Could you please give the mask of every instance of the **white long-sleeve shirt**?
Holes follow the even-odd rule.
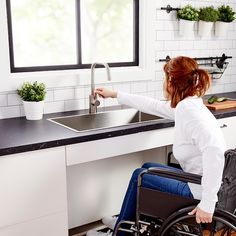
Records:
[[[189,183],[189,186],[194,198],[201,200],[198,206],[204,211],[209,213],[213,213],[215,208],[215,204],[218,200],[217,193],[220,187],[221,183],[224,164],[224,153],[226,150],[226,145],[221,130],[217,121],[211,112],[205,106],[201,98],[195,96],[186,98],[177,104],[176,108],[171,108],[170,101],[161,101],[143,96],[119,92],[118,93],[117,98],[119,103],[132,107],[144,112],[170,119],[175,121],[175,127],[173,149],[174,156],[178,161],[184,171],[196,174],[202,175],[202,181],[201,185]]]

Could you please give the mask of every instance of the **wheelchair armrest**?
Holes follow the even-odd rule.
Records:
[[[164,168],[155,167],[150,167],[146,173],[160,176],[173,179],[179,180],[187,183],[188,182],[197,184],[201,184],[201,180],[202,176],[199,175],[186,172],[177,172],[173,170]]]

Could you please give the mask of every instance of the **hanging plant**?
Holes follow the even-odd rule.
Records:
[[[197,9],[188,4],[189,5],[187,5],[179,10],[177,14],[177,18],[179,19],[179,33],[180,35],[185,37],[186,38],[192,38],[194,35],[194,25],[197,20],[198,22],[199,17],[199,13]]]
[[[211,36],[211,32],[213,28],[214,22],[216,22],[219,16],[218,10],[216,10],[213,6],[210,6],[206,7],[200,8],[199,13],[199,27],[198,32],[201,37],[209,37]]]
[[[230,23],[234,20],[235,20],[235,13],[231,7],[227,5],[223,5],[219,7],[218,8],[218,20],[216,21],[215,28],[215,33],[216,37],[220,37],[222,38],[227,36],[228,28]]]

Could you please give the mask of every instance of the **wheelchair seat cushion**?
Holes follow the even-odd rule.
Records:
[[[236,207],[236,149],[231,149],[225,152],[225,165],[223,173],[222,183],[220,189],[218,193],[218,199],[217,208],[223,210],[225,210],[232,213],[235,213]]]

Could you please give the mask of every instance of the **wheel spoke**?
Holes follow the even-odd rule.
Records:
[[[185,236],[185,235],[200,236],[236,236],[235,229],[236,222],[227,221],[227,219],[222,217],[216,216],[213,218],[213,222],[210,224],[194,224],[190,217],[188,216],[183,216],[174,220],[168,225],[166,227],[162,232],[160,235],[163,236],[169,236],[170,232],[174,232],[174,230],[179,233],[174,235],[178,235]],[[222,227],[218,230],[216,230],[217,226],[219,229],[219,225]]]

